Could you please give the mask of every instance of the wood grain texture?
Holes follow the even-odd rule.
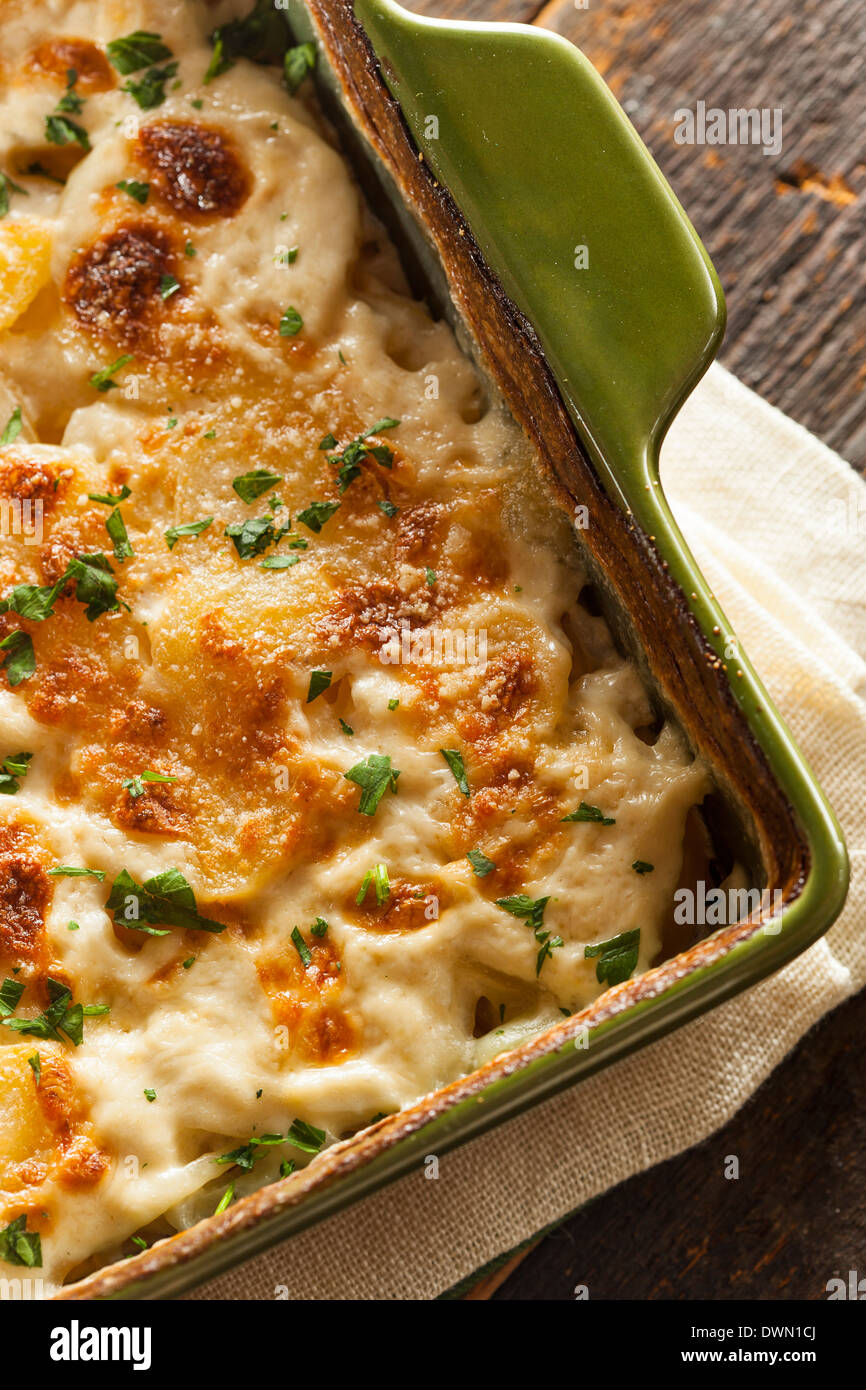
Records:
[[[454,17],[542,23],[576,42],[605,76],[676,191],[714,260],[728,297],[729,325],[721,360],[751,386],[866,471],[866,108],[862,79],[866,46],[866,6],[841,0],[752,0],[590,0],[585,10],[566,0],[541,5],[516,0],[402,0],[417,12]],[[576,1284],[587,1284],[592,1299],[822,1299],[828,1278],[866,1269],[866,1079],[861,1043],[866,1026],[866,994],[824,1018],[729,1124],[705,1143],[605,1194],[473,1291],[474,1298],[504,1300],[572,1299]],[[702,100],[709,106],[782,108],[783,146],[776,160],[752,146],[687,146],[674,142],[675,112]],[[727,1155],[740,1159],[739,1180],[724,1179]]]
[[[573,1299],[576,1284],[588,1285],[590,1300],[607,1299],[824,1299],[828,1280],[855,1270],[866,1275],[866,1185],[863,1181],[866,1146],[866,1077],[861,1044],[866,1026],[866,992],[823,1018],[726,1127],[694,1149],[627,1181],[590,1204],[537,1246],[493,1293],[494,1299]],[[739,1161],[739,1179],[724,1177],[730,1155]]]

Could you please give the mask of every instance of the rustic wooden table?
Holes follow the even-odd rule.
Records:
[[[866,153],[866,108],[862,80],[866,47],[866,5],[852,0],[716,0],[554,0],[543,7],[528,0],[401,0],[418,12],[451,17],[539,22],[574,40],[606,77],[686,208],[722,277],[730,319],[721,360],[757,391],[866,471]],[[822,1020],[727,1126],[698,1147],[607,1192],[526,1253],[477,1286],[471,1298],[570,1299],[578,1282],[595,1298],[820,1299],[830,1278],[866,1268],[866,1079],[860,1043],[866,1029],[866,992]],[[702,100],[712,107],[782,108],[783,151],[774,159],[755,146],[698,147],[674,143],[674,112]],[[741,1181],[722,1178],[723,1157],[739,1155]]]

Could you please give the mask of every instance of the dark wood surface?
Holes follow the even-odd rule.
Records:
[[[542,23],[575,41],[602,72],[661,166],[707,246],[726,290],[730,325],[720,359],[759,392],[864,470],[866,457],[866,106],[863,87],[866,5],[850,0],[666,0],[588,0],[587,9],[562,0],[544,6],[521,0],[402,0],[408,7],[429,15]],[[592,1299],[822,1299],[829,1279],[856,1270],[866,1277],[866,1076],[861,1041],[866,1033],[866,992],[820,1022],[725,1128],[696,1148],[607,1192],[477,1289],[473,1297],[501,1300],[572,1299],[575,1284],[587,1284]],[[709,107],[781,107],[784,145],[777,159],[752,146],[678,146],[673,139],[676,109],[693,108],[700,99]],[[739,1157],[740,1179],[723,1177],[727,1155]]]

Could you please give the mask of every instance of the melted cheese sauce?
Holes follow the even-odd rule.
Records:
[[[20,406],[23,431],[0,451],[0,590],[56,583],[76,556],[106,553],[124,606],[90,620],[68,583],[44,622],[4,613],[0,639],[18,630],[32,638],[36,670],[16,686],[0,675],[0,758],[33,753],[17,792],[0,800],[0,974],[26,986],[13,1016],[33,1019],[49,1005],[48,977],[110,1013],[85,1017],[81,1045],[0,1029],[0,1227],[22,1214],[40,1235],[47,1288],[160,1234],[210,1214],[232,1176],[238,1195],[278,1176],[279,1159],[308,1160],[303,1150],[273,1146],[248,1174],[214,1159],[299,1118],[335,1139],[413,1101],[588,1002],[603,989],[585,947],[640,927],[639,971],[655,958],[681,869],[685,820],[710,783],[671,725],[648,741],[652,710],[635,670],[617,654],[604,622],[580,603],[585,580],[571,527],[546,495],[523,436],[458,349],[451,331],[408,296],[398,264],[305,92],[288,97],[277,70],[241,61],[207,84],[211,28],[245,7],[162,0],[5,0],[2,10],[1,168],[20,186],[0,227],[0,423]],[[187,878],[202,914],[226,926],[218,935],[181,927],[155,937],[115,923],[104,904],[122,868],[140,882],[173,867]],[[138,29],[159,33],[179,65],[160,106],[142,111],[104,55],[107,42]],[[264,553],[241,559],[225,528],[264,516],[274,494],[293,530]],[[400,772],[372,815],[359,814],[360,788],[343,774],[376,753]],[[90,150],[44,138],[73,68]],[[539,971],[534,929],[495,901],[517,894],[549,898],[542,923],[553,944]],[[331,456],[385,417],[357,474],[341,494]],[[118,561],[105,525],[113,507],[88,498],[129,488],[120,511],[134,554]],[[280,479],[246,504],[231,482],[253,468]],[[367,872],[386,864],[391,892],[357,901]],[[314,503],[340,504],[318,530],[297,520]],[[212,517],[206,530],[167,546],[166,529]],[[563,823],[585,801],[615,823]],[[470,795],[465,796],[441,749],[461,754]],[[312,671],[331,672],[330,688],[308,702]],[[58,865],[98,870],[105,878],[50,875]],[[480,877],[466,856],[477,849],[497,867]],[[102,393],[90,377],[126,356]],[[125,180],[149,185],[145,203],[116,186]],[[280,333],[290,305],[303,320],[294,336]],[[175,780],[127,786],[146,770]],[[274,554],[298,559],[290,568],[261,567]]]

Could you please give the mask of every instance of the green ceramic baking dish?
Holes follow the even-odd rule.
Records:
[[[672,417],[716,352],[725,323],[721,288],[695,233],[622,111],[579,51],[552,35],[523,26],[458,24],[416,19],[386,0],[289,0],[288,20],[296,42],[315,42],[320,95],[363,184],[374,193],[420,292],[454,318],[460,334],[535,444],[565,507],[585,509],[590,522],[579,530],[598,600],[623,646],[636,656],[661,708],[675,716],[694,747],[714,768],[718,788],[705,812],[714,843],[735,853],[764,897],[752,914],[685,948],[514,1051],[324,1152],[306,1168],[139,1255],[65,1288],[58,1298],[172,1298],[332,1214],[418,1165],[426,1153],[442,1153],[667,1032],[781,967],[828,929],[844,903],[848,868],[842,834],[814,778],[731,631],[682,539],[657,479],[658,448]],[[581,247],[594,271],[580,277]]]

